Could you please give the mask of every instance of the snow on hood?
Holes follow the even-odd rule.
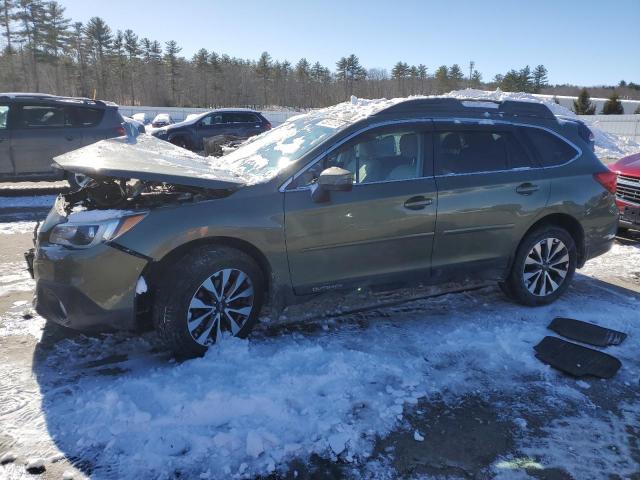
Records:
[[[133,139],[124,136],[101,141],[54,158],[55,162],[64,170],[89,175],[122,178],[131,178],[207,188],[235,188],[246,183],[246,179],[240,175],[226,170],[214,168],[208,159],[159,139],[144,134]]]

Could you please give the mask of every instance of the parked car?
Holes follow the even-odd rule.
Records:
[[[179,355],[199,355],[226,334],[244,337],[251,331],[265,302],[276,316],[286,306],[322,292],[386,285],[396,286],[474,278],[495,279],[509,298],[529,306],[546,305],[565,293],[577,268],[610,249],[619,223],[614,195],[616,177],[591,151],[588,136],[576,121],[557,119],[544,104],[508,101],[491,103],[436,98],[341,105],[299,116],[214,161],[144,135],[132,142],[116,138],[56,158],[61,168],[96,178],[77,194],[61,196],[38,232],[34,261],[37,311],[49,320],[77,329],[134,329],[150,318],[162,340]]]
[[[143,124],[143,125],[147,125],[151,123],[146,113],[142,112],[132,114],[131,118]]]
[[[620,214],[620,230],[633,229],[640,230],[640,153],[620,159],[609,167],[618,174],[617,180],[616,201]]]
[[[152,125],[153,128],[159,128],[164,127],[170,125],[174,123],[174,121],[170,115],[165,113],[159,113],[161,114],[157,114],[153,120]]]
[[[214,137],[221,139],[227,138],[235,140],[246,139],[264,132],[272,128],[271,123],[257,111],[242,109],[220,109],[201,114],[191,119],[154,131],[152,135],[187,149],[197,151],[205,150],[204,139]]]
[[[64,174],[61,170],[52,168],[53,157],[103,139],[124,135],[123,119],[114,103],[82,98],[63,97],[44,94],[18,93],[0,93],[0,180],[5,181],[40,180],[60,180]],[[74,176],[70,175],[68,179],[72,184],[76,184]]]
[[[132,136],[137,136],[137,135],[146,133],[145,125],[141,122],[130,117],[123,116],[123,121],[127,124],[131,126],[132,134],[135,134]]]

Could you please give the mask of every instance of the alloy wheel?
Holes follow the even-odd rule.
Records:
[[[189,332],[194,341],[203,346],[208,346],[220,340],[225,333],[229,333],[235,336],[239,333],[252,312],[254,304],[254,288],[250,277],[241,270],[229,268],[218,271],[205,280],[196,291],[192,298],[187,311],[187,324]]]
[[[566,246],[560,239],[554,238],[545,238],[534,245],[528,254],[525,259],[522,276],[525,287],[531,294],[540,297],[544,297],[552,294],[559,289],[566,277],[569,271],[570,257],[569,252]]]

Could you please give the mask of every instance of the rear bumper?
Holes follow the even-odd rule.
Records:
[[[33,267],[36,284],[34,303],[37,312],[46,319],[73,329],[89,331],[131,330],[137,328],[135,316],[136,284],[147,261],[104,244],[85,250],[74,250],[55,245],[48,244],[37,247],[33,261]]]

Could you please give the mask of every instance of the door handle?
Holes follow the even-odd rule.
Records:
[[[408,199],[404,202],[404,207],[411,210],[419,210],[423,209],[427,206],[432,204],[432,198],[427,198],[423,196],[415,196]]]
[[[539,190],[539,186],[528,182],[527,182],[520,185],[516,188],[516,192],[519,194],[524,195],[530,195],[535,192]]]
[[[69,135],[65,136],[65,137],[67,141],[71,141],[74,140],[74,137],[70,135]]]

